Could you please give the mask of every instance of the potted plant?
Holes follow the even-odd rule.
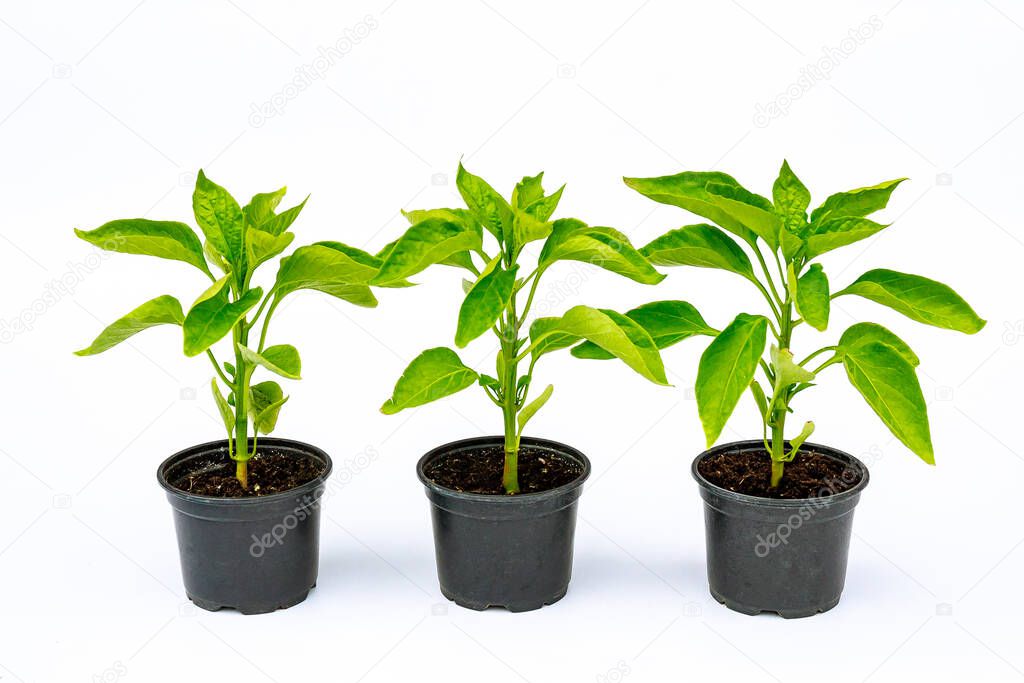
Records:
[[[709,583],[712,595],[727,606],[743,613],[775,612],[785,617],[804,617],[830,609],[838,603],[844,584],[854,508],[869,479],[864,463],[839,449],[807,442],[815,425],[807,421],[796,435],[786,430],[797,397],[822,379],[825,369],[842,365],[851,384],[897,438],[926,463],[935,464],[926,405],[916,374],[919,358],[894,332],[869,321],[849,326],[834,344],[797,355],[793,333],[803,326],[825,331],[830,321],[830,302],[838,297],[860,296],[893,309],[918,322],[972,335],[986,323],[948,286],[921,276],[881,269],[868,271],[843,289],[832,289],[819,257],[868,237],[888,227],[866,217],[884,207],[903,178],[832,195],[808,215],[810,193],[784,161],[770,199],[751,193],[725,173],[687,172],[665,177],[624,179],[627,186],[656,201],[685,209],[715,223],[690,225],[670,231],[639,250],[654,265],[718,268],[745,278],[763,299],[766,315],[741,313],[720,333],[692,320],[678,320],[676,332],[714,336],[699,362],[695,396],[709,449],[696,458],[691,468],[705,503]],[[743,393],[749,390],[762,417],[763,433],[759,439],[714,446]],[[664,327],[661,339],[674,343]]]
[[[537,362],[546,354],[588,341],[653,382],[666,385],[664,369],[653,338],[639,324],[617,312],[578,305],[559,317],[539,317],[527,325],[541,279],[555,263],[567,260],[587,262],[648,285],[664,279],[631,245],[625,235],[608,227],[592,227],[572,218],[550,221],[565,186],[547,196],[542,187],[542,174],[521,179],[508,201],[483,180],[459,166],[456,185],[468,208],[439,209],[406,213],[413,226],[378,255],[384,260],[375,283],[385,285],[399,282],[438,262],[468,270],[454,340],[459,349],[489,332],[497,341],[494,376],[467,367],[451,347],[427,349],[409,364],[381,409],[386,415],[422,405],[476,385],[503,414],[503,435],[461,440],[432,449],[419,460],[416,470],[431,503],[438,574],[442,594],[462,606],[479,610],[496,605],[512,611],[534,610],[564,597],[570,580],[577,502],[592,466],[584,454],[562,443],[523,435],[527,423],[553,395],[551,384],[538,391],[534,375]],[[534,241],[544,241],[534,267],[523,267],[524,247]],[[493,237],[494,247],[484,248],[484,230]]]
[[[171,325],[182,328],[185,356],[205,356],[213,366],[212,393],[227,432],[227,439],[195,445],[165,459],[156,475],[173,508],[185,587],[189,598],[202,609],[234,608],[247,615],[289,607],[304,600],[317,578],[319,546],[319,502],[332,467],[331,459],[322,449],[297,441],[259,436],[272,433],[288,397],[276,380],[252,381],[257,370],[295,381],[300,378],[301,363],[298,350],[290,344],[267,344],[271,316],[286,296],[301,289],[315,289],[364,307],[377,305],[368,282],[379,273],[379,258],[337,242],[321,242],[299,248],[281,260],[274,283],[265,290],[253,284],[258,268],[287,249],[295,237],[289,229],[307,201],[278,212],[287,188],[255,195],[244,207],[200,170],[193,195],[194,214],[206,243],[185,223],[142,219],[113,220],[91,231],[75,230],[78,237],[105,250],[177,260],[193,266],[212,283],[186,311],[174,296],[162,295],[139,306],[103,330],[90,346],[76,353],[83,356],[102,353],[150,326]],[[220,360],[213,350],[221,342],[229,360]]]

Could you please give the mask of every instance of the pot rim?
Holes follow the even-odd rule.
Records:
[[[750,446],[763,446],[764,442],[760,439],[753,439],[724,443],[706,450],[696,457],[691,464],[691,474],[699,486],[723,498],[748,505],[772,508],[798,509],[810,504],[829,506],[858,497],[870,481],[869,469],[861,460],[846,452],[836,448],[806,441],[803,447],[811,450],[820,455],[844,462],[858,470],[861,476],[860,481],[850,489],[828,497],[822,497],[787,499],[767,498],[734,492],[719,486],[706,479],[698,470],[698,464],[706,458],[728,450],[740,449]]]
[[[517,494],[513,495],[460,492],[438,484],[425,476],[424,467],[431,460],[457,447],[467,446],[502,445],[504,441],[504,435],[495,435],[460,439],[435,447],[422,456],[418,461],[416,467],[417,476],[423,485],[430,490],[448,498],[466,501],[487,501],[495,504],[512,505],[524,501],[538,502],[552,499],[581,487],[593,472],[589,458],[576,448],[554,440],[539,437],[521,436],[521,444],[548,447],[576,460],[582,464],[583,470],[575,479],[561,486],[544,491]]]
[[[329,455],[318,447],[308,443],[291,439],[275,437],[259,437],[257,445],[278,446],[290,446],[322,460],[325,465],[323,472],[315,478],[291,489],[268,495],[240,498],[230,498],[195,494],[184,491],[174,486],[166,479],[165,472],[171,466],[188,457],[200,455],[207,451],[222,449],[228,447],[228,439],[221,439],[197,444],[181,450],[163,460],[158,467],[156,475],[158,483],[165,492],[179,499],[199,504],[216,505],[246,506],[268,504],[281,500],[286,500],[323,486],[332,473],[333,463]]]

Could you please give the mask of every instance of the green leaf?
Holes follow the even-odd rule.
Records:
[[[729,175],[718,172],[686,172],[675,175],[650,178],[623,178],[626,185],[653,200],[665,204],[676,206],[708,219],[724,229],[738,236],[749,244],[754,244],[756,234],[729,212],[718,205],[715,199],[705,189],[709,183],[725,184],[740,187],[738,182]]]
[[[811,223],[819,223],[827,219],[843,217],[863,217],[886,207],[891,194],[899,184],[907,179],[901,178],[868,187],[860,188],[831,195],[816,209],[811,213]]]
[[[403,215],[414,225],[430,218],[440,219],[462,224],[468,232],[480,232],[479,222],[471,212],[465,209],[456,209],[442,208],[440,209],[402,211]],[[473,262],[471,251],[467,250],[454,253],[438,262],[438,264],[462,268],[471,272],[475,275],[479,275],[479,271]],[[384,248],[378,256],[383,260],[391,251],[399,240],[395,240]],[[387,283],[378,285],[388,287],[396,285]]]
[[[287,232],[277,236],[251,227],[247,228],[245,245],[247,256],[248,272],[253,272],[261,264],[283,252],[292,242],[295,233]]]
[[[243,241],[244,218],[241,209],[235,199],[223,188],[207,178],[201,169],[198,174],[193,197],[193,208],[195,217],[207,240],[230,262],[236,264],[244,257]]]
[[[231,264],[227,262],[223,255],[208,241],[203,244],[204,253],[209,261],[214,263],[224,274],[231,272],[232,268]]]
[[[775,389],[776,397],[783,390],[793,385],[810,382],[815,379],[814,373],[807,370],[796,363],[792,353],[787,349],[780,349],[772,344],[770,354],[775,374]]]
[[[807,421],[804,426],[800,434],[796,437],[790,440],[790,450],[786,457],[786,461],[792,461],[796,456],[799,450],[813,433],[815,429],[815,425],[813,421]]]
[[[501,390],[502,386],[500,381],[492,376],[484,374],[480,374],[478,377],[478,382],[481,387],[489,388],[497,392]]]
[[[751,230],[771,248],[778,248],[782,223],[770,201],[739,186],[725,183],[709,183],[705,189],[709,196],[709,201]]]
[[[630,311],[625,314],[646,329],[660,350],[683,340],[698,335],[715,336],[719,332],[708,325],[695,307],[684,301],[658,301],[644,304]]]
[[[301,361],[297,349],[291,345],[284,344],[267,347],[260,353],[239,344],[239,350],[242,356],[247,362],[261,366],[272,372],[289,379],[301,380]]]
[[[537,233],[541,231],[540,226],[546,224],[555,211],[565,187],[564,185],[550,195],[544,196],[542,184],[543,172],[532,177],[526,176],[518,183],[513,191],[511,204],[518,220],[521,213],[536,221]],[[548,235],[543,234],[526,240],[542,239]],[[520,246],[526,242],[516,242]],[[549,225],[546,232],[550,232]]]
[[[76,355],[83,356],[98,354],[115,346],[141,331],[157,325],[166,324],[182,325],[185,320],[180,303],[175,297],[164,295],[155,298],[139,306],[104,329],[88,347],[75,352]]]
[[[242,211],[247,225],[257,228],[275,215],[275,211],[288,190],[285,186],[275,191],[268,193],[259,193],[253,196],[249,203],[243,207]]]
[[[457,252],[446,258],[438,262],[438,265],[442,265],[464,269],[478,276],[479,271],[474,264],[471,251],[463,251]],[[393,282],[389,282],[378,286],[391,287],[395,286]],[[406,281],[406,286],[411,286],[414,284]]]
[[[378,270],[384,261],[381,258],[358,248],[350,246],[340,242],[334,241],[319,241],[314,243],[314,246],[322,246],[340,252],[356,263],[366,267],[368,269]],[[365,276],[370,276],[369,270],[360,270],[359,272]]]
[[[575,219],[560,219],[554,223],[552,232],[545,243],[538,261],[538,267],[543,270],[560,260],[573,260],[595,265],[643,284],[657,284],[664,279],[665,275],[655,270],[644,256],[634,248],[627,237],[619,231],[606,227],[591,227]]]
[[[684,301],[659,301],[648,303],[626,312],[626,316],[635,321],[648,332],[658,349],[667,348],[681,341],[696,335],[716,336],[718,331],[708,326],[696,308]],[[572,348],[571,354],[578,358],[606,360],[613,358],[611,354],[589,341]]]
[[[934,464],[934,456],[926,405],[914,368],[902,354],[889,345],[878,342],[870,342],[847,350],[843,355],[843,363],[851,383],[860,393],[874,411],[896,437],[927,463]]]
[[[435,209],[402,211],[403,216],[407,219],[411,226],[429,219],[438,219],[452,222],[461,223],[467,231],[472,231],[480,224],[475,215],[472,211],[460,208],[439,208]]]
[[[314,243],[314,246],[322,246],[342,253],[356,263],[378,272],[383,263],[383,259],[378,255],[371,254],[361,249],[335,241],[320,241]],[[415,285],[404,278],[374,285],[383,288],[403,288]],[[360,277],[371,274],[369,270],[359,269]],[[388,251],[393,247],[393,243],[384,248]]]
[[[523,209],[544,197],[543,186],[542,188],[543,172],[541,172],[534,177],[526,176],[514,187],[511,204],[515,209]]]
[[[404,279],[421,271],[434,264],[439,263],[461,252],[481,250],[482,242],[482,234],[479,226],[438,218],[429,218],[412,226],[392,246],[382,253],[383,263],[378,274],[372,282],[378,285]]]
[[[203,248],[197,235],[190,227],[180,222],[166,221],[156,221],[140,219],[124,219],[111,221],[91,231],[75,230],[75,234],[82,239],[104,250],[132,254],[146,255],[189,263],[212,277],[204,256]]]
[[[799,234],[806,224],[807,220],[806,212],[811,200],[811,193],[790,168],[788,161],[784,160],[778,176],[773,186],[773,201],[776,213],[782,218],[784,224],[790,232]]]
[[[836,294],[833,298],[844,295],[857,295],[889,307],[918,322],[970,334],[980,331],[986,324],[962,298],[947,285],[920,276],[882,269],[877,269],[864,274],[848,287]]]
[[[550,195],[540,198],[524,208],[525,212],[541,221],[548,221],[553,214],[557,207],[565,187],[564,183],[560,188]]]
[[[867,238],[889,226],[877,223],[866,218],[858,217],[839,217],[829,219],[819,223],[812,224],[806,239],[806,258],[812,259],[831,250],[854,243]]]
[[[780,232],[780,245],[786,261],[793,262],[800,254],[805,245],[804,240],[788,230],[784,230]]]
[[[749,258],[740,246],[722,230],[707,224],[697,224],[684,227],[670,231],[641,248],[640,253],[654,265],[667,266],[690,266],[721,269],[738,274],[753,282],[757,281]]]
[[[570,347],[580,341],[580,336],[561,331],[561,318],[553,317],[545,317],[534,320],[530,327],[531,356],[534,363],[545,354],[558,350]]]
[[[830,314],[830,305],[829,282],[820,264],[812,264],[804,275],[799,277],[795,301],[797,310],[806,322],[819,331],[824,331],[827,327]]]
[[[743,393],[750,386],[760,359],[765,349],[768,321],[762,316],[741,314],[714,339],[705,351],[700,360],[695,390],[699,413],[709,448],[717,440]]]
[[[548,238],[552,231],[553,225],[525,211],[516,211],[513,217],[513,243],[517,249],[531,242]]]
[[[261,223],[255,226],[260,230],[275,236],[281,235],[293,224],[309,199],[309,195],[299,204],[270,217]]]
[[[483,179],[467,171],[460,162],[457,174],[456,184],[459,192],[469,208],[477,217],[482,224],[500,241],[506,241],[505,237],[511,237],[513,226],[513,210],[507,201]]]
[[[837,345],[837,353],[841,354],[855,350],[864,345],[875,342],[883,343],[891,347],[899,353],[915,368],[920,365],[920,359],[907,343],[895,334],[886,328],[878,324],[865,322],[853,325],[844,332]]]
[[[662,360],[654,342],[644,328],[625,315],[605,309],[597,309],[580,305],[572,308],[559,318],[539,318],[531,325],[530,334],[535,359],[548,352],[569,346],[581,339],[588,340],[620,360],[650,381],[664,385],[668,384]]]
[[[211,380],[212,393],[226,429],[229,435],[233,433],[235,418],[232,408],[222,394],[218,386],[216,377]]]
[[[501,256],[494,258],[467,294],[460,308],[455,339],[457,347],[463,348],[470,342],[491,329],[508,304],[513,293],[518,265],[507,271],[500,266]]]
[[[552,395],[554,386],[549,384],[539,396],[524,407],[522,409],[517,418],[520,436],[522,434],[526,424],[544,405]]]
[[[759,383],[755,380],[753,380],[750,385],[750,389],[759,410],[759,413],[766,422],[769,420],[769,403],[766,395]]]
[[[319,243],[298,248],[289,256],[282,259],[274,287],[276,297],[280,299],[290,293],[303,289],[317,290],[361,306],[374,307],[377,301],[368,284],[378,274],[378,268],[368,263],[358,254],[339,248],[345,246],[338,243]]]
[[[445,347],[439,347],[424,351],[410,363],[396,384],[392,397],[382,405],[381,410],[384,414],[394,414],[404,409],[425,404],[461,391],[478,381],[478,374],[463,364],[455,352]]]
[[[229,276],[224,276],[214,284],[196,300],[183,321],[184,341],[184,353],[190,357],[203,352],[226,335],[262,298],[262,290],[258,288],[247,291],[236,301],[229,301],[230,286],[228,286]]]
[[[264,434],[269,434],[275,429],[281,408],[288,400],[279,384],[273,381],[266,381],[251,386],[249,393],[249,414],[252,418],[256,432]]]

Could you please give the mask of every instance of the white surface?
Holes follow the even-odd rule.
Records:
[[[1024,318],[1021,301],[1024,9],[1010,1],[966,2],[753,3],[411,2],[127,2],[4,3],[0,10],[0,159],[3,321],[37,305],[30,327],[0,348],[2,439],[0,458],[0,681],[140,680],[559,681],[777,680],[784,681],[1016,680],[1024,670],[1019,623],[1022,598],[1020,399]],[[640,243],[694,219],[625,189],[619,177],[720,168],[765,195],[784,155],[820,201],[831,192],[910,175],[884,215],[897,224],[875,238],[823,259],[834,284],[845,284],[869,268],[886,266],[947,280],[991,322],[976,338],[919,326],[868,302],[840,301],[831,340],[854,315],[890,325],[919,351],[940,465],[930,469],[894,441],[837,370],[796,408],[819,424],[815,439],[870,458],[873,479],[858,511],[845,599],[831,614],[796,622],[738,616],[713,603],[706,592],[701,505],[687,467],[703,444],[694,403],[686,398],[702,345],[688,342],[666,353],[676,389],[651,386],[624,368],[553,357],[538,370],[557,390],[532,431],[573,444],[591,456],[596,472],[582,501],[574,582],[564,601],[533,614],[472,613],[447,604],[437,591],[426,501],[412,471],[417,456],[437,443],[500,429],[494,408],[473,392],[391,418],[376,412],[404,365],[424,347],[451,343],[460,289],[454,270],[429,271],[414,290],[383,292],[378,310],[362,310],[311,292],[297,297],[277,318],[271,336],[300,346],[306,379],[293,387],[278,432],[324,446],[342,470],[363,451],[377,453],[326,506],[319,585],[306,604],[258,618],[192,610],[182,594],[170,510],[154,480],[155,464],[181,447],[220,436],[203,359],[184,360],[172,330],[154,330],[99,358],[72,357],[104,325],[148,298],[168,292],[188,301],[204,286],[202,277],[182,264],[117,254],[101,259],[70,230],[133,215],[190,221],[190,192],[199,166],[241,198],[288,183],[295,199],[313,195],[296,228],[299,244],[325,238],[379,248],[404,226],[397,210],[456,204],[454,172],[459,157],[505,192],[521,176],[545,169],[550,187],[569,182],[559,214],[619,227]],[[655,298],[691,299],[714,325],[759,304],[755,294],[730,274],[676,269],[659,289],[564,264],[542,292],[565,307],[581,302],[624,309]],[[258,121],[251,107],[270,100],[348,30],[366,35],[275,115]],[[792,85],[797,97],[769,124],[754,115]],[[754,414],[746,398],[727,438],[756,434]],[[822,58],[833,66],[827,80],[803,73]],[[480,341],[464,356],[476,363],[491,351]],[[67,277],[70,290],[53,297],[50,282]],[[866,23],[869,39],[842,42]]]

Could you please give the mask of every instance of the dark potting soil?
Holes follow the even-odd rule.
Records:
[[[225,498],[259,497],[291,490],[314,479],[323,472],[324,466],[320,461],[307,457],[300,457],[271,450],[259,450],[248,462],[248,489],[243,488],[235,475],[236,463],[224,454],[194,459],[175,469],[168,479],[170,484],[178,489],[191,494]]]
[[[506,495],[502,482],[504,467],[504,449],[500,447],[490,447],[474,450],[466,450],[440,456],[429,463],[424,470],[426,477],[438,485],[460,492],[496,495]],[[523,446],[519,450],[518,463],[518,480],[521,494],[547,491],[570,483],[580,476],[583,470],[582,465],[576,461],[549,451]]]
[[[800,452],[793,461],[786,463],[783,476],[777,488],[770,488],[771,462],[769,454],[763,450],[738,450],[719,454],[703,459],[698,465],[698,472],[712,484],[736,493],[772,499],[804,499],[829,497],[855,487],[862,479],[859,471],[838,460],[812,452]]]

